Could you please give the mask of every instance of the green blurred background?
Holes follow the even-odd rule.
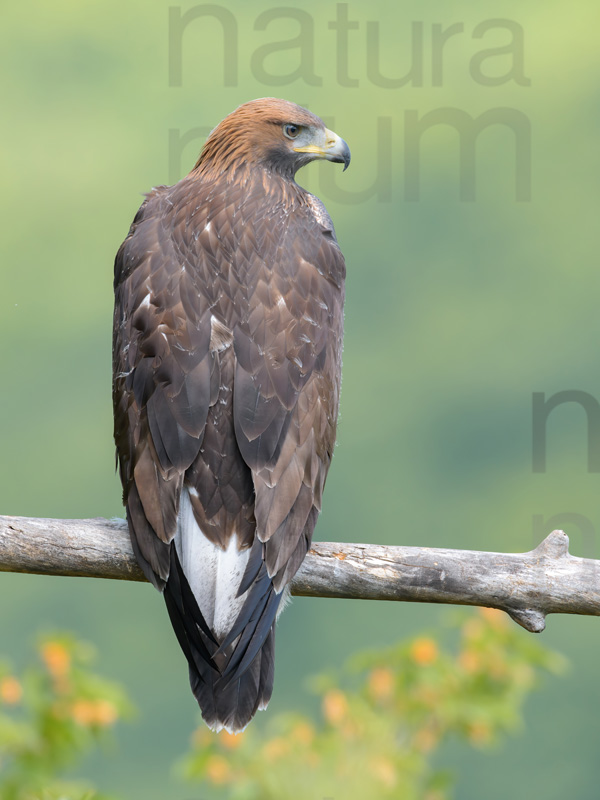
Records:
[[[563,518],[574,554],[600,558],[598,474],[588,472],[585,415],[575,403],[559,407],[549,418],[547,472],[532,473],[531,393],[578,389],[600,398],[597,246],[599,101],[598,10],[597,3],[440,2],[350,3],[337,9],[359,25],[349,31],[346,66],[343,34],[328,25],[336,18],[336,5],[304,1],[287,19],[275,4],[231,2],[211,7],[238,29],[224,64],[222,24],[211,14],[191,21],[181,39],[169,22],[168,2],[34,0],[4,5],[0,52],[2,82],[0,219],[1,234],[1,513],[31,516],[84,517],[121,515],[120,489],[114,471],[110,393],[110,346],[113,257],[146,190],[180,178],[193,164],[205,133],[238,104],[257,96],[276,95],[307,105],[349,142],[354,160],[348,173],[331,164],[312,165],[297,177],[322,198],[331,213],[348,265],[344,378],[339,440],[316,538],[518,552],[532,548],[557,514],[584,515],[588,533]],[[100,671],[125,683],[141,710],[137,721],[120,729],[117,748],[87,764],[101,788],[134,800],[199,797],[172,777],[171,765],[185,750],[199,715],[189,690],[186,670],[160,598],[148,585],[3,574],[0,579],[0,653],[21,660],[38,630],[69,627],[98,646]],[[551,617],[543,641],[571,659],[570,677],[553,681],[527,705],[527,729],[498,752],[481,754],[446,747],[439,764],[457,770],[460,800],[503,800],[509,792],[533,796],[590,798],[600,781],[600,695],[597,678],[600,632],[596,619]],[[305,676],[332,666],[358,648],[385,644],[439,620],[440,608],[415,605],[297,599],[279,625],[274,711],[306,705]],[[419,201],[406,199],[405,160],[414,165],[405,113],[450,108],[476,116],[495,108],[518,112],[521,153],[531,131],[531,155],[516,171],[525,185],[531,168],[531,200],[515,198],[515,134],[505,125],[492,125],[477,138],[476,200],[460,201],[458,183],[473,174],[459,165],[457,132],[446,124],[433,127],[421,136]],[[375,68],[388,78],[407,76],[414,58],[413,80],[395,88],[378,86]],[[432,73],[441,30],[460,22],[464,30],[448,39]],[[340,191],[356,194],[374,184],[372,197],[340,196]],[[187,134],[190,142],[178,152],[178,140]],[[299,36],[298,47],[280,45]],[[193,4],[174,7],[177,17]]]

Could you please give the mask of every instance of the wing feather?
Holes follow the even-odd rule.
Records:
[[[249,292],[247,316],[241,320],[233,334],[237,361],[234,400],[235,431],[241,453],[252,472],[256,497],[255,510],[258,537],[265,543],[264,557],[268,573],[278,593],[294,574],[309,546],[321,502],[322,491],[333,450],[340,390],[344,261],[335,239],[324,235],[323,227],[309,213],[288,226],[286,235],[280,235],[272,251],[267,248],[254,256],[248,273],[256,275],[253,290]]]
[[[201,294],[191,303],[186,270],[173,245],[174,237],[164,230],[170,215],[164,186],[148,195],[115,259],[115,307],[113,353],[113,399],[115,415],[115,437],[126,506],[136,550],[142,555],[142,566],[149,580],[162,589],[169,575],[170,559],[164,548],[175,536],[180,495],[184,474],[199,454],[210,405],[215,399],[218,376],[210,349],[210,307]]]

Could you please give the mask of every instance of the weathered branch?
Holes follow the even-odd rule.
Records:
[[[502,609],[527,630],[538,633],[545,628],[545,616],[550,613],[600,615],[600,561],[574,557],[568,553],[568,537],[561,531],[553,531],[534,551],[518,554],[362,544],[315,543],[292,584],[292,594],[303,596],[409,601],[486,606]],[[96,577],[140,581],[146,580],[134,559],[125,521],[103,519],[63,520],[0,516],[0,571],[70,576]]]

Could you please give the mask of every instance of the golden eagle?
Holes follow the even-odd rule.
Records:
[[[190,683],[209,727],[239,732],[271,698],[274,674],[274,625],[289,583],[307,553],[321,505],[323,487],[333,453],[340,391],[345,265],[331,221],[321,201],[294,182],[295,171],[316,158],[349,164],[350,148],[314,114],[290,102],[266,97],[240,106],[212,131],[192,172],[173,186],[154,187],[142,204],[115,259],[113,358],[114,435],[132,545],[144,574],[164,595],[172,624],[189,665]]]

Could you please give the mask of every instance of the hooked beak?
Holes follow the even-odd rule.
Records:
[[[316,158],[323,158],[338,163],[344,163],[344,172],[350,163],[351,155],[348,144],[340,137],[335,133],[325,128],[320,142],[293,148],[295,152],[312,154]]]

